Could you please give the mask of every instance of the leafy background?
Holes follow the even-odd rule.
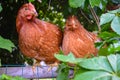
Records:
[[[26,57],[22,55],[19,49],[18,44],[18,35],[16,31],[15,21],[16,19],[17,12],[19,9],[21,5],[27,2],[31,2],[34,4],[39,15],[38,17],[39,19],[53,23],[57,25],[63,30],[64,28],[66,18],[70,15],[76,15],[80,21],[83,26],[89,31],[95,31],[101,39],[102,41],[98,43],[95,44],[98,49],[99,49],[98,56],[98,57],[89,58],[89,59],[84,58],[80,59],[76,59],[72,53],[71,53],[67,56],[61,55],[62,53],[59,55],[55,55],[55,57],[61,61],[63,62],[59,65],[58,74],[57,80],[61,80],[61,77],[63,78],[62,80],[69,80],[68,74],[70,69],[74,69],[74,75],[73,79],[76,80],[87,80],[86,77],[87,76],[89,80],[119,80],[120,78],[120,27],[120,0],[6,0],[1,0],[0,3],[0,57],[1,65],[4,66],[5,64],[16,65],[22,65],[26,62],[32,66],[33,60]],[[76,66],[72,67],[67,63],[71,63],[75,65]],[[7,78],[12,78],[5,75],[3,75],[3,79],[9,77]]]

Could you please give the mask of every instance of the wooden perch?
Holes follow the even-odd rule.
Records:
[[[8,67],[0,68],[0,75],[5,74],[12,76],[19,76],[30,79],[45,78],[54,78],[57,76],[56,69],[57,71],[57,67],[53,67],[50,71],[47,70],[51,67],[47,66],[43,67],[35,67],[34,71],[32,68],[32,66],[28,66],[26,67]],[[71,78],[72,74],[73,76],[73,71],[71,70],[69,74]]]

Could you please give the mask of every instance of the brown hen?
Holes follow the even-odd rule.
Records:
[[[92,55],[97,55],[97,50],[94,45],[95,41],[99,40],[98,39],[96,35],[94,33],[90,32],[89,32],[85,29],[84,28],[80,23],[75,16],[70,16],[66,21],[66,25],[64,30],[64,34],[62,46],[62,49],[65,55],[69,54],[71,51],[75,56],[75,57],[79,58],[86,57],[90,57]]]
[[[19,47],[21,51],[25,56],[36,59],[38,61],[44,61],[48,64],[51,64],[57,61],[57,60],[54,56],[54,54],[58,53],[60,49],[60,47],[62,40],[62,33],[60,29],[55,25],[44,21],[42,21],[36,18],[37,14],[37,13],[33,4],[29,3],[27,3],[23,5],[20,9],[18,13],[16,21],[16,25],[17,31],[19,35]]]

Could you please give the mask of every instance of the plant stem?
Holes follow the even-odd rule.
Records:
[[[89,23],[92,24],[92,22],[90,20],[85,14],[82,10],[81,8],[80,11],[81,13]]]
[[[48,11],[50,8],[51,0],[49,0],[49,2]]]
[[[94,9],[89,5],[90,10],[95,20],[98,27],[99,33],[101,31],[100,22],[100,21]]]

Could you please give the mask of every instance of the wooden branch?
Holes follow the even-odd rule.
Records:
[[[96,13],[93,8],[89,5],[90,10],[95,20],[98,27],[99,33],[101,31],[100,22],[100,21]]]
[[[12,76],[19,76],[30,79],[46,78],[54,78],[57,76],[56,69],[57,71],[57,67],[52,67],[53,68],[49,71],[47,70],[51,67],[48,66],[42,67],[35,67],[34,71],[32,66],[28,66],[26,67],[8,67],[0,68],[0,75],[5,74]],[[73,72],[72,69],[69,73],[70,77],[73,76]]]
[[[80,11],[81,13],[87,21],[91,24],[92,24],[92,23],[89,18],[88,18],[82,10],[81,8]]]

